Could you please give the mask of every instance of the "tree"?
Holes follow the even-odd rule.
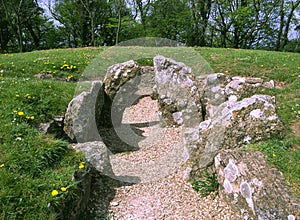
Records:
[[[204,46],[206,45],[206,32],[208,25],[210,14],[211,14],[212,0],[189,0],[190,7],[192,12],[193,24],[189,40],[189,45],[193,45]]]
[[[42,34],[40,28],[45,21],[42,17],[43,11],[38,5],[36,1],[32,0],[13,0],[9,1],[1,0],[1,4],[5,15],[5,22],[7,34],[12,38],[12,44],[14,44],[14,40],[15,38],[17,43],[19,52],[23,51],[25,45],[25,50],[32,49],[33,44],[35,48],[39,48],[40,41]]]
[[[295,0],[288,1],[280,0],[280,14],[279,29],[277,33],[277,39],[275,47],[275,51],[276,49],[277,51],[282,49],[287,45],[288,41],[288,35],[293,18],[295,15],[294,13],[297,8],[298,8],[300,4],[300,0],[295,1]]]
[[[147,21],[146,32],[147,36],[154,37],[160,37],[178,41],[183,43],[187,43],[188,29],[192,26],[191,19],[191,12],[189,7],[184,1],[180,0],[159,0],[151,4],[149,11],[149,15],[147,16],[146,23]]]
[[[9,25],[9,21],[8,21],[6,16],[1,16],[0,19],[0,36],[1,52],[8,52],[8,48],[7,47],[8,43],[11,38],[11,34]],[[2,3],[0,6],[0,10],[3,11],[4,11]]]

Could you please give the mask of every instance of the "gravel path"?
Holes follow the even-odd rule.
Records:
[[[148,179],[142,183],[135,184],[131,186],[123,186],[116,189],[116,194],[109,207],[110,213],[113,219],[122,219],[126,220],[133,219],[139,220],[144,219],[239,219],[239,216],[235,215],[228,206],[223,203],[219,197],[212,200],[210,197],[202,198],[194,191],[189,183],[183,180],[183,171],[177,166],[178,169],[174,174],[171,169],[170,174],[156,181],[152,181]],[[148,123],[149,126],[142,127],[143,134],[146,138],[140,143],[140,150],[129,153],[123,153],[115,155],[116,164],[120,160],[126,161],[135,165],[135,167],[140,167],[152,161],[156,162],[155,165],[159,164],[160,159],[168,156],[168,154],[176,149],[176,145],[182,144],[181,128],[160,128],[158,124],[151,126],[151,122],[158,121],[158,110],[157,101],[153,100],[149,97],[145,97],[139,101],[136,105],[130,107],[124,112],[123,123]],[[157,175],[147,172],[146,175],[156,177]],[[116,167],[113,168],[116,176],[118,172]],[[124,165],[121,169],[124,173]]]
[[[183,179],[184,173],[181,166],[183,162],[182,135],[181,136],[182,128],[160,128],[156,122],[158,121],[158,109],[157,102],[149,97],[144,97],[135,105],[129,108],[124,112],[123,123],[129,123],[144,126],[134,127],[138,130],[137,134],[141,135],[143,139],[139,144],[140,150],[127,153],[119,153],[114,155],[110,158],[113,169],[116,176],[131,176],[138,180],[136,183],[126,185],[122,184],[114,187],[114,194],[107,204],[107,208],[110,219],[124,220],[177,219],[183,220],[204,219],[210,219],[214,220],[225,219],[242,219],[235,213],[217,196],[214,200],[209,197],[205,198],[201,198],[198,193],[193,190],[191,184],[187,182]]]

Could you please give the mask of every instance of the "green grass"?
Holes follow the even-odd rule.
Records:
[[[300,151],[299,145],[300,140],[293,135],[290,128],[292,124],[300,119],[300,54],[245,50],[205,48],[161,48],[157,49],[139,48],[84,48],[82,49],[74,49],[38,51],[19,54],[6,54],[0,55],[0,154],[0,219],[55,219],[55,215],[63,205],[65,200],[74,196],[76,186],[72,180],[74,171],[78,169],[78,165],[83,159],[82,155],[76,153],[68,147],[67,143],[61,140],[57,140],[51,135],[41,134],[37,128],[39,123],[48,121],[57,115],[63,116],[69,102],[74,96],[77,85],[75,81],[79,79],[103,77],[106,68],[115,63],[133,59],[146,65],[153,65],[149,59],[158,53],[186,63],[191,66],[197,75],[205,73],[221,72],[233,75],[241,75],[259,77],[269,80],[273,79],[283,87],[279,89],[263,90],[262,93],[273,95],[276,97],[279,115],[288,130],[283,140],[276,139],[250,146],[249,149],[257,149],[263,152],[267,157],[269,162],[282,171],[295,192],[300,195],[299,159]],[[36,79],[33,75],[47,72],[60,79],[74,79],[69,81],[47,80]],[[58,195],[52,196],[52,190],[58,190]],[[63,192],[60,187],[66,187],[67,191]],[[84,83],[80,86],[88,88]]]
[[[210,174],[207,172],[203,172],[201,177],[199,179],[192,181],[191,185],[195,191],[199,192],[200,196],[202,197],[206,197],[210,195],[213,199],[216,197],[218,191],[219,185],[218,180],[217,182],[217,177],[215,173],[211,174]]]
[[[255,77],[259,77],[265,79],[272,79],[276,81],[282,81],[288,83],[292,83],[294,80],[299,79],[300,63],[300,53],[293,53],[275,52],[256,50],[227,49],[213,48],[215,49],[207,48],[196,48],[195,50],[199,52],[210,64],[214,72],[220,72],[227,73],[231,75],[239,75]]]

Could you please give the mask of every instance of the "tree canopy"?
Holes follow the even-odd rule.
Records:
[[[0,8],[2,12],[0,16],[0,34],[1,52],[18,52],[52,48],[69,47],[98,46],[105,45],[110,46],[126,40],[143,37],[160,37],[175,40],[188,46],[200,46],[246,48],[295,51],[300,52],[300,0],[166,0],[39,0],[0,0]]]

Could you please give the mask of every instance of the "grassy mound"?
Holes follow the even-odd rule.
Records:
[[[76,87],[76,80],[80,79],[85,69],[90,63],[94,57],[102,52],[104,48],[85,48],[81,49],[73,49],[40,51],[18,54],[0,54],[0,99],[1,103],[0,114],[0,219],[42,219],[55,218],[55,214],[59,209],[64,200],[73,197],[75,186],[72,178],[75,170],[82,168],[83,156],[76,153],[70,149],[65,141],[56,139],[51,135],[41,134],[36,127],[41,123],[48,121],[57,115],[64,115],[68,103],[73,98]],[[262,93],[276,96],[279,116],[288,129],[284,139],[276,139],[249,146],[249,149],[258,149],[266,154],[269,161],[280,169],[284,174],[289,184],[298,195],[300,195],[300,149],[299,145],[300,139],[293,135],[290,128],[293,123],[300,120],[300,54],[245,50],[201,48],[194,49],[209,63],[214,72],[221,72],[232,75],[241,75],[259,77],[268,80],[273,79],[280,87],[271,90],[265,89]],[[58,80],[47,79],[41,80],[33,76],[37,74],[50,74]],[[137,61],[147,65],[152,65],[148,56]]]

